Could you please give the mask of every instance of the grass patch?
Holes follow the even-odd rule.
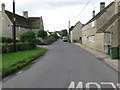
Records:
[[[44,48],[38,48],[38,47],[32,50],[26,51],[13,52],[5,54],[2,55],[2,67],[0,67],[1,70],[2,68],[2,77],[4,77],[16,72],[17,71],[22,68],[29,64],[29,63],[45,53],[46,51],[46,49]]]

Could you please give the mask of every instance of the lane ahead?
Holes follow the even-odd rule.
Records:
[[[20,74],[13,76],[15,77],[10,78],[6,81],[3,82],[3,88],[65,88],[69,87],[70,84],[73,80],[76,84],[79,82],[83,82],[81,83],[85,84],[89,82],[95,82],[99,84],[102,82],[113,82],[115,85],[118,81],[118,73],[110,67],[106,65],[106,64],[99,60],[95,57],[90,54],[86,51],[81,48],[80,47],[70,43],[62,42],[60,40],[49,46],[48,47],[48,51],[42,58],[38,58],[38,62],[33,65],[32,66],[31,68],[25,71]],[[108,86],[103,86],[106,87]]]

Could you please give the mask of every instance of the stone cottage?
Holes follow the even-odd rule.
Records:
[[[105,3],[103,2],[101,2],[100,5],[100,11],[96,16],[95,14],[95,10],[93,13],[93,18],[87,23],[86,24],[82,29],[82,36],[83,40],[82,38],[83,45],[87,46],[88,47],[96,50],[99,51],[103,52],[107,54],[109,53],[109,48],[110,46],[114,47],[118,47],[119,43],[120,45],[118,33],[120,29],[118,22],[119,24],[120,10],[120,4],[119,4],[120,2],[114,2],[110,3],[107,7],[105,7]]]
[[[18,38],[21,33],[29,31],[33,31],[35,32],[40,29],[43,29],[44,31],[44,26],[43,22],[42,17],[28,17],[28,11],[24,11],[23,14],[23,16],[22,16],[15,14],[16,22],[16,37]],[[2,11],[0,11],[0,24],[1,22],[0,26],[1,28],[0,27],[0,32],[2,32],[2,36],[8,37],[12,37],[13,22],[13,13],[9,11],[5,10],[5,4],[3,4],[1,5]]]
[[[82,29],[83,25],[80,21],[78,22],[77,22],[73,29],[70,31],[70,41],[73,42],[75,41],[78,42],[82,43]]]

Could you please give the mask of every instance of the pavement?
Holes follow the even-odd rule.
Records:
[[[5,88],[12,88],[11,90],[15,90],[13,88],[67,88],[70,86],[72,87],[77,85],[79,83],[78,87],[83,87],[85,88],[89,86],[91,83],[96,84],[89,87],[96,87],[96,85],[101,87],[104,88],[110,88],[111,86],[110,84],[115,87],[117,86],[118,80],[118,72],[110,67],[100,60],[93,55],[92,55],[82,48],[76,45],[71,43],[63,42],[60,40],[48,46],[45,46],[48,50],[43,57],[41,57],[36,60],[37,62],[30,66],[30,68],[24,71],[19,71],[21,72],[17,74],[9,77],[4,78],[2,83],[2,87]],[[112,89],[107,89],[110,90]]]
[[[82,45],[83,44],[78,43],[74,43],[74,44],[79,46],[87,51],[98,58],[98,59],[103,61],[104,62],[108,65],[115,69],[116,70],[120,72],[120,60],[116,59],[111,59],[111,57],[110,56],[103,53],[95,50]]]

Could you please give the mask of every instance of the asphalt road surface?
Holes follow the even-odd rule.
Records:
[[[63,42],[59,40],[53,44],[47,47],[48,48],[48,52],[41,58],[38,58],[38,62],[37,62],[34,64],[27,70],[19,74],[13,76],[4,81],[3,82],[3,88],[63,88],[74,87],[74,83],[75,85],[75,86],[79,83],[78,87],[81,87],[83,84],[83,87],[87,87],[91,83],[97,86],[97,85],[106,88],[110,87],[109,88],[117,86],[118,78],[118,72],[113,69],[105,64],[105,63],[97,59],[97,58],[78,46],[75,45],[70,43],[64,42]],[[114,83],[110,85],[110,83]]]

